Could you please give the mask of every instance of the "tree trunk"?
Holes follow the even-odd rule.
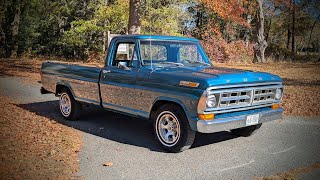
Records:
[[[308,40],[307,47],[308,49],[311,41],[312,34],[316,24],[320,17],[320,15],[318,15],[318,16],[315,20],[310,31],[310,32]]]
[[[17,57],[18,45],[18,36],[20,24],[21,12],[21,3],[23,3],[19,0],[17,0],[15,5],[14,18],[12,24],[11,22],[12,32],[12,44],[10,56],[11,58],[15,58]]]
[[[128,30],[129,34],[140,34],[141,20],[140,8],[141,6],[141,0],[130,0],[130,12],[129,17]]]
[[[250,39],[250,31],[251,29],[250,28],[246,28],[244,37],[246,48],[248,48]],[[248,12],[246,17],[248,25],[249,24],[251,24],[252,20],[252,15]]]
[[[268,21],[268,26],[266,34],[266,40],[268,43],[270,30],[271,28],[272,20],[271,17],[269,23]]]
[[[264,32],[264,21],[263,4],[263,0],[256,0],[259,6],[258,9],[257,15],[256,32],[256,42],[254,46],[254,58],[253,62],[257,62],[262,63],[266,61],[265,58],[265,50],[268,44],[267,43],[265,39]]]
[[[296,59],[295,58],[295,52],[296,54],[295,45],[295,2],[296,1],[292,0],[292,31],[291,29],[292,36],[291,34],[292,42],[292,48],[291,46],[292,54],[292,60]]]
[[[290,23],[288,26],[287,36],[287,40],[286,47],[289,51],[290,42],[291,36]]]
[[[107,46],[108,41],[107,43],[108,39],[108,35],[110,34],[107,34],[106,26],[107,22],[105,21],[104,20],[104,24],[103,39],[103,54],[105,54],[107,49],[108,44]]]
[[[8,10],[7,9],[8,4],[6,0],[2,1],[0,1],[0,57],[5,57],[6,55],[6,45],[7,40],[6,36],[7,36],[5,28],[6,14],[4,13]]]

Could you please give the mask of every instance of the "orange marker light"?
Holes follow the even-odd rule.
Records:
[[[198,114],[198,118],[202,120],[213,120],[214,118],[214,114]]]
[[[189,82],[188,86],[191,87],[198,87],[199,85],[199,83]]]
[[[195,82],[187,81],[180,81],[179,85],[182,86],[193,87],[194,88],[199,86],[199,83]]]
[[[279,108],[281,106],[279,104],[275,104],[273,105],[272,106],[273,111],[274,110]]]

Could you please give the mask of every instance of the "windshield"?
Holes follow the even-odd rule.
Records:
[[[211,66],[198,42],[193,42],[169,41],[140,41],[140,51],[142,63],[146,66],[150,66],[151,64],[155,66]]]

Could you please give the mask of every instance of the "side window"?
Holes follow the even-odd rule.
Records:
[[[135,44],[130,42],[123,42],[116,44],[116,51],[112,62],[112,66],[118,66],[119,62],[125,62],[127,66],[128,67],[137,66],[138,62],[137,54],[136,53],[135,48]]]

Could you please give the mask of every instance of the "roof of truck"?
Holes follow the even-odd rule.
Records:
[[[154,35],[118,35],[120,36],[116,36],[113,38],[126,39],[128,38],[133,39],[143,39],[150,40],[148,39],[155,40],[169,40],[186,41],[190,41],[197,42],[200,40],[193,38],[182,37],[174,36],[170,36]]]

